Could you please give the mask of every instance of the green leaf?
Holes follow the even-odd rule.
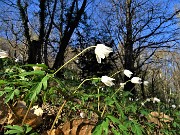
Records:
[[[0,85],[5,84],[8,82],[4,80],[0,80]]]
[[[5,97],[5,103],[9,102],[10,99],[11,101],[14,97],[14,91],[12,91],[8,93]]]
[[[114,104],[114,100],[110,97],[106,97],[105,99],[105,103],[110,106],[113,104]]]
[[[23,65],[23,67],[30,67],[37,66],[45,68],[47,68],[49,67],[44,64],[25,64],[27,65]]]
[[[93,131],[92,135],[102,135],[102,127],[103,126],[100,125],[96,126],[94,131]]]
[[[47,88],[47,82],[49,78],[49,76],[47,75],[42,79],[41,83],[42,82],[44,90],[48,89]]]
[[[12,125],[6,125],[8,126],[4,126],[7,128],[17,130],[23,132],[23,127],[16,125],[10,126]]]
[[[132,131],[137,135],[142,135],[142,133],[144,130],[143,129],[136,121],[132,120]]]
[[[44,75],[45,73],[45,71],[37,70],[36,71],[24,72],[20,74],[19,75],[19,76],[23,76],[34,75]]]
[[[33,128],[28,125],[25,125],[26,132],[24,133],[29,133],[32,129]]]
[[[40,82],[35,85],[30,89],[31,92],[30,95],[31,93],[30,98],[31,101],[35,99],[36,97],[40,92],[42,88],[42,82]]]
[[[120,119],[118,119],[111,115],[108,115],[107,118],[108,118],[114,123],[121,124],[119,120]]]
[[[123,126],[125,125],[120,124],[119,126],[118,124],[119,129],[123,132],[124,135],[128,135],[127,131],[128,131],[127,127]]]
[[[6,92],[10,92],[14,89],[11,87],[5,87],[4,90]]]
[[[93,131],[93,135],[101,135],[103,132],[104,130],[105,134],[106,135],[108,135],[108,132],[109,128],[108,130],[109,124],[109,119],[107,118],[106,117],[103,121],[99,122]],[[103,135],[104,135],[104,134],[103,133]]]
[[[19,95],[20,93],[21,92],[17,89],[15,89],[14,92],[15,95]]]
[[[121,106],[119,104],[117,100],[115,100],[115,104],[118,111],[121,116],[121,118],[125,119],[125,116]]]
[[[105,135],[108,135],[108,131],[109,127],[108,129],[109,123],[109,119],[107,117],[104,122],[102,124],[103,128],[105,132]]]
[[[7,135],[11,134],[14,134],[19,135],[23,132],[16,130],[9,130],[4,133],[5,134],[9,134]]]
[[[114,128],[112,128],[112,133],[113,131],[114,135],[122,135],[118,132],[120,131],[118,131]]]
[[[4,91],[0,91],[0,97],[4,95],[4,93],[7,93]]]
[[[8,128],[6,129],[10,129],[4,133],[6,134],[22,134],[24,132],[23,127],[16,125],[10,126],[12,125],[8,125],[4,127]]]

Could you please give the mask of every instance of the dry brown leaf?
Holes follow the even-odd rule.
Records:
[[[10,111],[8,114],[7,124],[9,125],[12,124],[15,119],[13,116],[13,115]]]
[[[162,112],[158,113],[160,112],[151,112],[148,116],[148,122],[154,123],[155,124],[159,126],[159,127],[163,127],[162,121],[163,122],[168,123],[173,121],[173,119],[169,116],[165,114]]]
[[[1,100],[0,101],[0,124],[2,124],[2,125],[6,122],[9,111],[9,110],[8,106],[4,103],[3,99]]]
[[[18,101],[16,105],[11,109],[13,109],[13,113],[16,115],[13,117],[17,117],[13,122],[12,124],[17,124],[17,125],[21,124],[22,120],[24,117],[27,111],[27,108],[25,102],[21,101]],[[27,124],[31,126],[32,128],[36,128],[40,125],[42,124],[42,117],[40,116],[35,115],[32,111],[30,111],[27,116],[26,121],[25,119],[25,124]]]
[[[63,134],[66,135],[91,135],[91,132],[94,127],[96,123],[92,121],[85,119],[74,119],[76,120],[69,121],[64,124],[61,130],[62,130]]]
[[[42,133],[42,135],[60,135],[64,135],[62,131],[58,128],[57,129],[53,129],[51,133],[51,134],[50,133],[50,131],[45,131],[47,132]]]

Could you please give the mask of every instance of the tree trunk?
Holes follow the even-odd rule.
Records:
[[[31,64],[41,63],[39,57],[41,57],[41,43],[40,45],[39,41],[33,40],[29,46],[29,54],[28,63]]]
[[[135,70],[134,69],[133,51],[133,43],[132,34],[133,36],[132,29],[132,16],[133,18],[131,8],[132,1],[130,0],[126,0],[126,27],[127,31],[126,35],[126,39],[124,47],[125,54],[124,57],[124,69],[127,69],[134,73]],[[129,82],[125,85],[124,90],[126,91],[130,91],[135,97],[136,93],[135,86],[133,83]],[[129,78],[125,76],[124,79],[125,82],[129,80],[131,78]]]
[[[80,21],[81,17],[84,12],[87,2],[87,0],[84,0],[82,5],[80,9],[80,10],[77,11],[76,16],[72,18],[73,10],[75,5],[75,1],[77,0],[74,0],[72,5],[70,11],[68,19],[66,28],[62,38],[60,44],[59,50],[56,57],[55,62],[53,66],[54,69],[58,69],[60,67],[64,64],[64,56],[66,48],[68,45],[70,39],[75,29],[78,25]],[[60,76],[63,74],[60,72],[56,75]]]
[[[37,54],[37,63],[42,63],[42,57],[43,51],[47,51],[48,50],[43,50],[44,48],[44,44],[45,30],[45,20],[46,16],[45,18],[46,4],[45,6],[46,0],[40,0],[39,9],[40,7],[40,11],[39,16],[40,16],[39,20],[40,24],[39,32],[40,30],[39,39],[39,46]]]

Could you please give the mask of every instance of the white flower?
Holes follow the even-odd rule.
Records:
[[[34,114],[36,114],[38,116],[42,116],[43,112],[43,110],[39,107],[38,106],[39,105],[33,106],[32,110],[33,109],[34,110]]]
[[[150,98],[147,98],[146,101],[149,102],[150,102]]]
[[[101,59],[105,59],[103,58],[108,57],[109,53],[113,52],[112,48],[108,47],[103,44],[97,44],[96,48],[95,49],[96,58],[98,63],[101,63]]]
[[[41,70],[43,68],[38,66],[34,66],[32,67],[34,71]]]
[[[115,84],[111,81],[116,80],[107,76],[103,76],[102,75],[101,80],[106,86],[111,86]]]
[[[130,78],[131,77],[133,73],[130,71],[126,69],[125,68],[124,73],[125,75]]]
[[[8,57],[8,53],[5,51],[1,51],[0,54],[0,58],[4,58]]]
[[[81,112],[80,115],[81,118],[85,118],[86,116],[87,115],[83,112]]]
[[[143,84],[146,86],[148,86],[149,82],[148,81],[144,81]]]
[[[175,110],[176,106],[177,105],[172,105],[172,109],[173,107]]]
[[[141,104],[143,107],[145,105],[143,101]]]
[[[123,89],[126,83],[120,83],[120,85]]]
[[[133,77],[131,80],[132,84],[133,83],[141,84],[143,82],[141,81],[142,79],[138,77]]]
[[[171,100],[172,99],[168,99],[167,102],[169,103]]]
[[[15,58],[15,62],[19,62],[20,60],[17,58]]]
[[[153,99],[153,103],[157,102],[161,102],[159,101],[161,100],[155,97]]]

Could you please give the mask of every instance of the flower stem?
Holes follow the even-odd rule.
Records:
[[[22,124],[20,125],[23,125],[26,119],[31,107],[33,103],[33,100],[31,100],[30,104],[26,113],[22,121]]]
[[[100,92],[100,88],[98,88],[98,112],[100,109],[100,98],[99,94]]]
[[[118,71],[116,72],[112,75],[110,76],[112,77],[121,72],[122,71]]]
[[[89,49],[97,47],[95,46],[91,46],[89,47],[88,47],[78,54],[69,60],[65,63],[58,69],[53,73],[53,76],[58,72],[69,63],[75,59],[83,53]],[[56,122],[57,121],[60,114],[61,114],[62,110],[65,105],[67,101],[65,100],[61,106],[60,107],[55,119],[52,125],[50,131],[50,135],[52,131]],[[77,89],[79,89],[85,81],[89,80],[91,79],[87,79],[85,80],[79,85]],[[74,93],[75,93],[78,91],[76,90]]]
[[[61,106],[60,107],[55,119],[51,127],[49,134],[51,134],[52,131],[56,122],[57,121],[60,114],[61,114],[62,110],[65,105],[67,101],[65,100]]]
[[[106,109],[107,105],[105,105],[101,114],[101,118],[102,118]]]
[[[86,79],[80,83],[80,84],[74,92],[73,94],[75,94],[80,87],[87,81],[92,80],[96,80],[97,79],[97,80],[101,78],[90,78],[91,79]]]
[[[58,72],[65,66],[70,62],[77,58],[79,56],[86,51],[91,48],[95,48],[97,46],[92,46],[88,47],[78,54],[69,60],[57,70],[52,74],[54,75]]]
[[[115,94],[119,92],[123,86],[121,86],[113,93],[114,94],[110,97],[113,98]],[[107,105],[105,105],[103,109],[103,113],[102,111],[101,116],[102,118],[106,109]],[[131,80],[129,80],[125,82],[125,84],[130,81]],[[119,72],[118,71],[118,73],[119,73]],[[115,72],[115,74],[116,74],[116,73]]]

